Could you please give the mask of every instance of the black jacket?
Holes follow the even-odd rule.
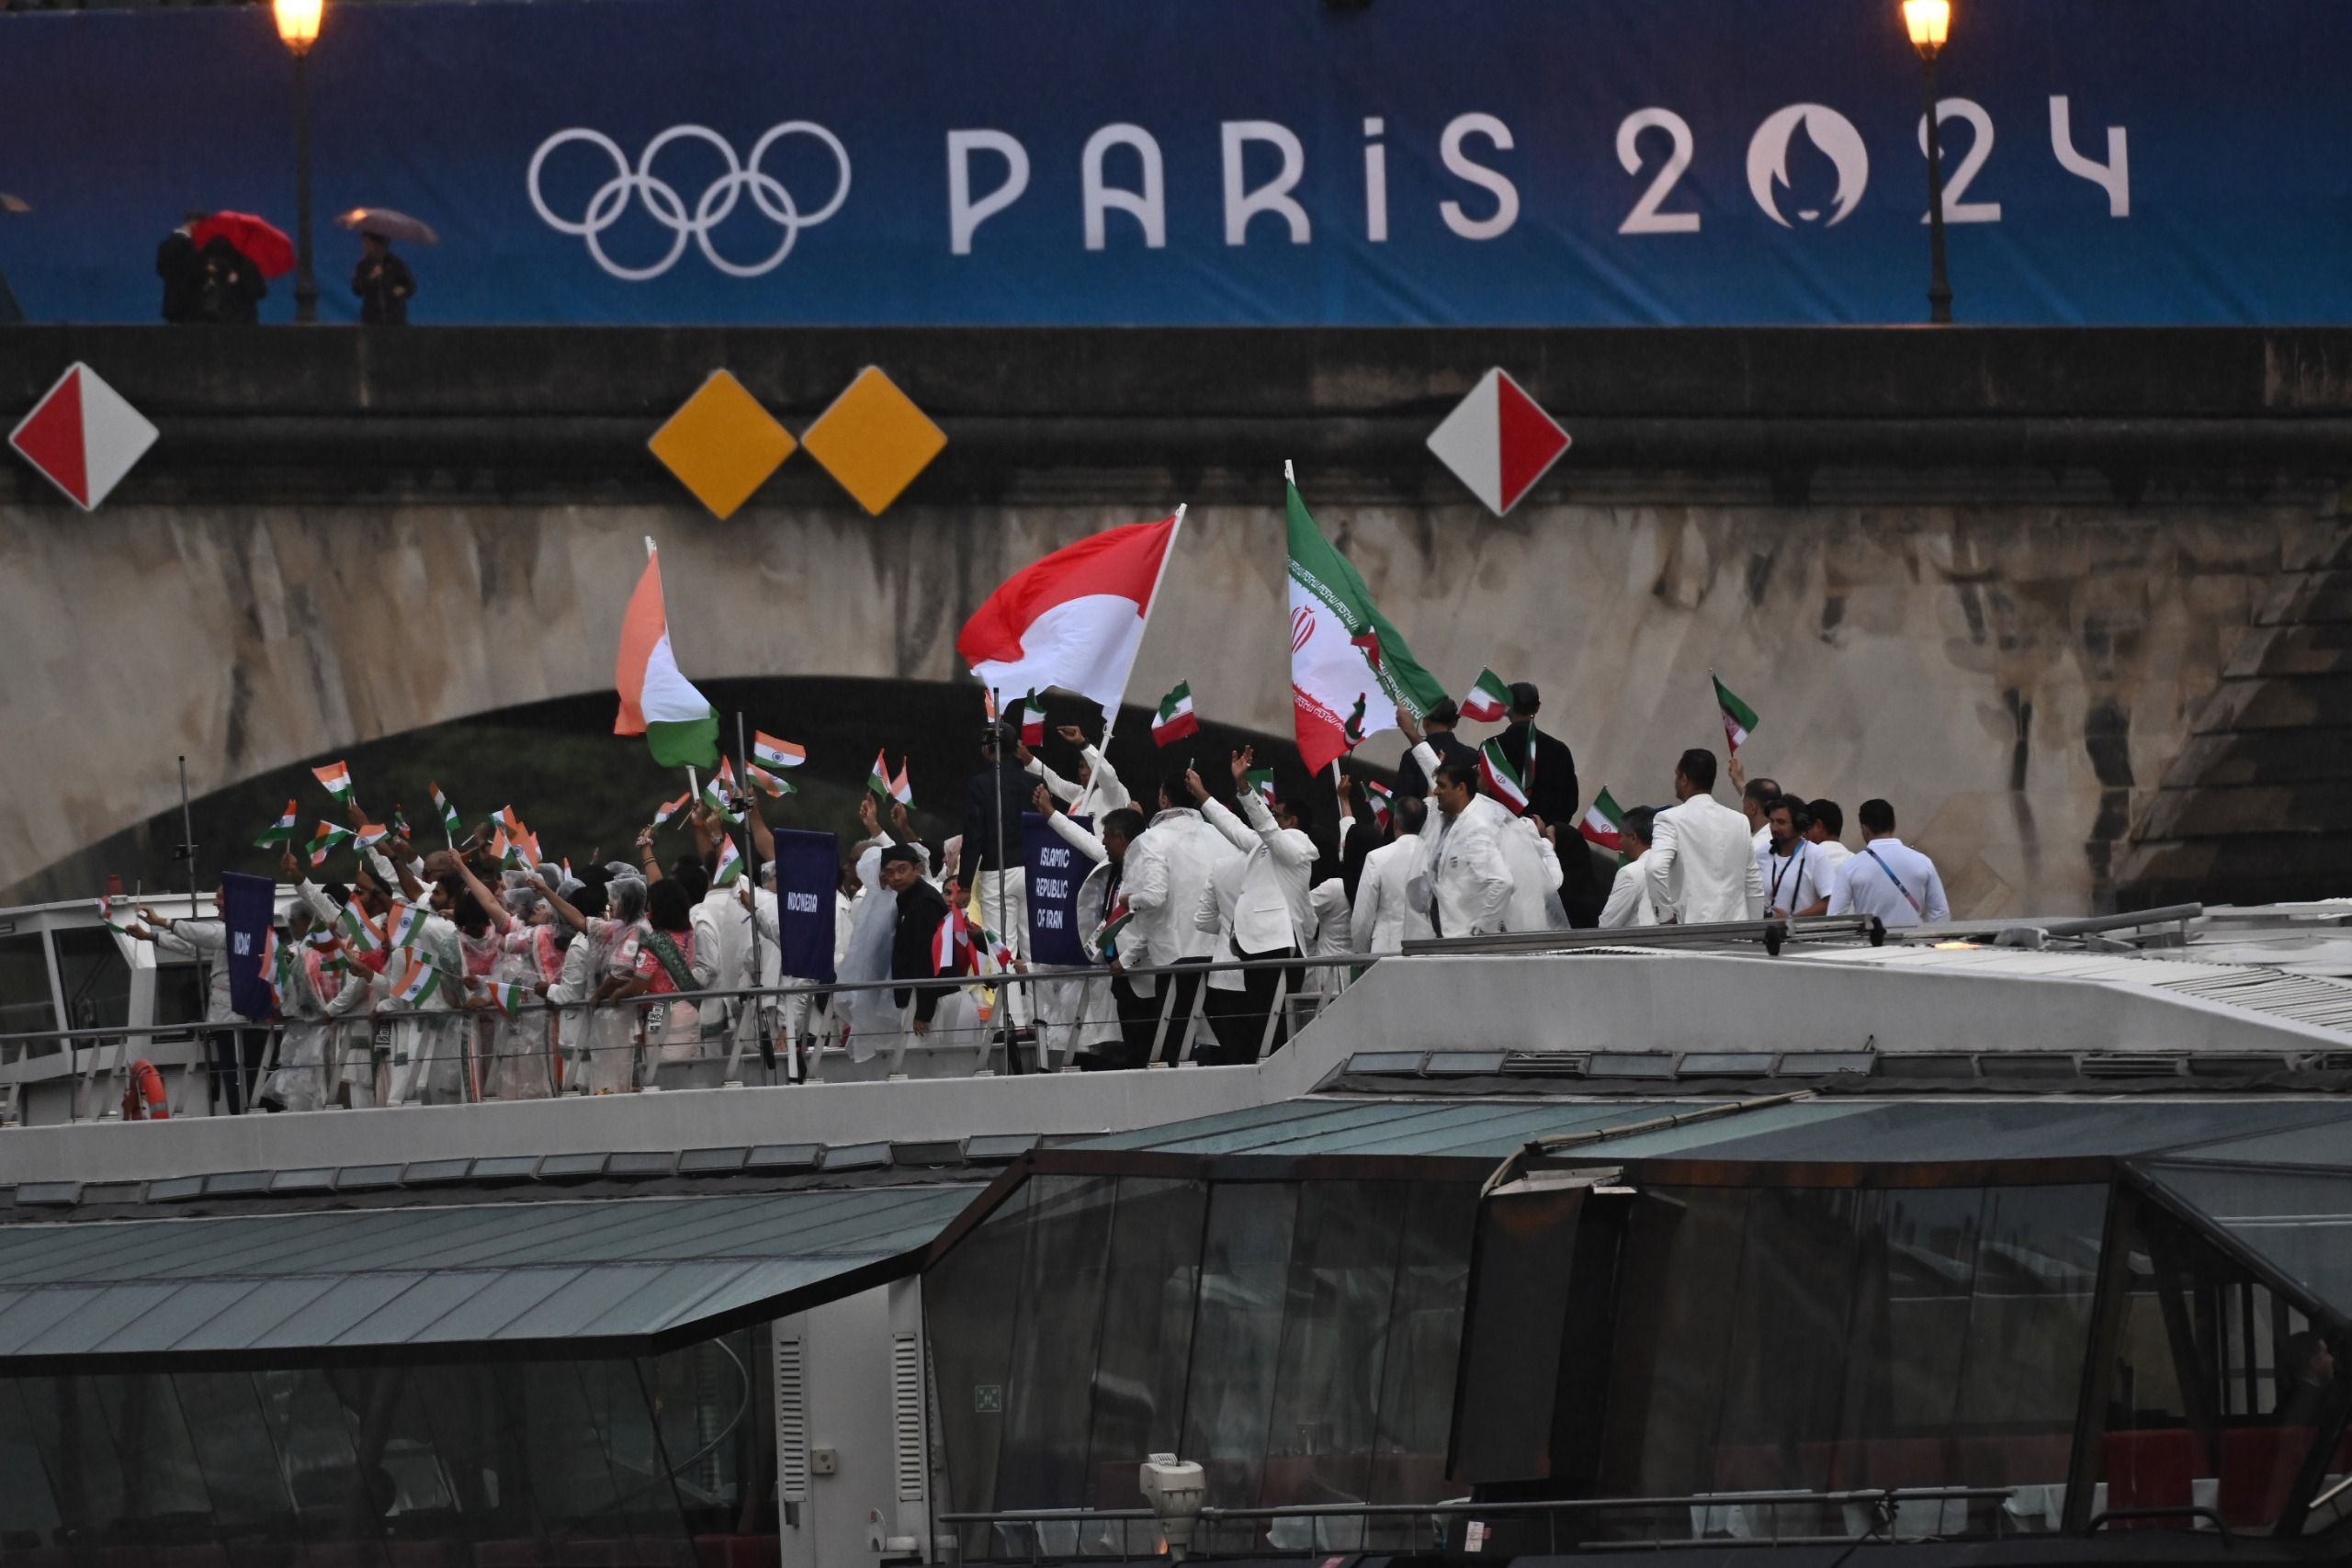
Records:
[[[1530,795],[1530,813],[1566,829],[1576,823],[1580,807],[1579,787],[1574,757],[1566,743],[1537,727],[1511,726],[1497,738],[1501,753],[1518,773]],[[1531,779],[1526,759],[1527,739],[1532,727],[1537,735],[1535,771]]]
[[[944,896],[927,883],[917,882],[912,887],[895,896],[898,901],[890,974],[893,979],[930,978],[938,975],[935,942],[941,924],[950,917]],[[918,992],[906,987],[893,990],[894,1002],[902,1008],[913,996],[916,1019],[929,1023],[945,992],[944,987],[927,987]]]
[[[1442,764],[1452,760],[1475,767],[1477,760],[1476,750],[1459,739],[1453,731],[1429,731],[1425,737]],[[1425,797],[1431,793],[1431,781],[1424,776],[1409,748],[1397,767],[1397,788],[1399,792]]]
[[[200,321],[205,273],[196,245],[187,234],[175,230],[158,245],[155,270],[163,283],[162,319],[168,323],[186,323]]]
[[[256,266],[223,237],[216,235],[208,241],[200,253],[203,265],[200,320],[220,324],[252,324],[257,321],[257,301],[267,295],[267,286]]]
[[[961,830],[963,837],[957,874],[967,887],[975,885],[983,869],[995,869],[996,845],[992,823],[997,804],[996,773],[986,767],[968,780]],[[1017,762],[1008,760],[997,765],[1002,776],[1001,795],[1004,860],[1015,868],[1023,864],[1022,821],[1038,780],[1026,773]]]
[[[379,259],[363,256],[355,272],[353,290],[361,301],[361,320],[364,324],[406,324],[408,299],[416,291],[413,274],[400,256],[388,253]]]

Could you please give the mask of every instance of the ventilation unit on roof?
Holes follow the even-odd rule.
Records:
[[[1589,1052],[1555,1052],[1523,1051],[1506,1053],[1504,1066],[1505,1073],[1515,1076],[1582,1077],[1588,1075],[1592,1054]]]
[[[2115,1079],[2177,1077],[2182,1073],[2184,1057],[2178,1053],[2141,1052],[2086,1053],[2080,1060],[2079,1070],[2082,1077],[2094,1079]]]

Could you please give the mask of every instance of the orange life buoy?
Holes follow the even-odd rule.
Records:
[[[150,1060],[141,1058],[132,1063],[128,1072],[128,1083],[122,1103],[122,1116],[125,1121],[170,1118],[162,1074]]]

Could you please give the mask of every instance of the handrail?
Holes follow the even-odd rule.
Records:
[[[1754,1502],[1782,1504],[1838,1504],[1892,1499],[1897,1501],[1950,1501],[2013,1498],[2017,1486],[1957,1486],[1862,1488],[1815,1491],[1799,1489],[1725,1492],[1615,1498],[1527,1499],[1491,1502],[1451,1501],[1424,1504],[1334,1503],[1236,1507],[1203,1506],[1198,1517],[1203,1520],[1318,1517],[1404,1517],[1470,1515],[1485,1517],[1526,1514],[1622,1511],[1630,1509],[1712,1506]],[[934,1517],[942,1524],[1088,1520],[1142,1520],[1158,1518],[1151,1509],[1091,1509],[1080,1508],[942,1512]]]
[[[1403,943],[1407,957],[1457,953],[1537,953],[1600,947],[1689,947],[1747,942],[1762,942],[1770,955],[1777,956],[1786,941],[1843,936],[1862,938],[1874,947],[1884,942],[1885,928],[1876,916],[1775,918],[1731,922],[1496,933],[1472,936],[1418,939]]]

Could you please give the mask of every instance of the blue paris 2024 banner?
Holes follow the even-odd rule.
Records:
[[[1360,8],[1271,0],[1104,6],[1100,0],[486,0],[330,7],[310,65],[325,316],[351,321],[356,241],[325,220],[359,205],[397,208],[438,228],[438,248],[412,250],[417,322],[1156,324],[1838,323],[1922,320],[1927,276],[1923,78],[1892,0],[1382,0]],[[1958,0],[1939,83],[1952,277],[1963,322],[2312,322],[2352,321],[2350,6],[2338,0]],[[152,321],[159,309],[153,250],[186,209],[251,210],[292,225],[294,72],[264,6],[0,15],[0,183],[33,210],[0,220],[0,263],[32,321]],[[264,320],[290,313],[291,279],[277,280]]]
[[[1023,847],[1032,962],[1040,966],[1082,965],[1088,962],[1079,927],[1077,896],[1094,863],[1066,842],[1039,814],[1023,815]],[[1091,818],[1074,817],[1069,819],[1082,829],[1091,827]]]

